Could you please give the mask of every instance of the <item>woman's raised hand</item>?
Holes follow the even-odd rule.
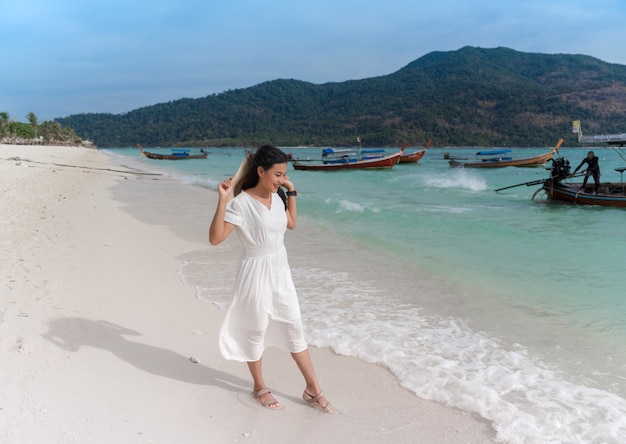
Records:
[[[285,175],[284,178],[282,185],[283,186],[289,191],[293,191],[295,188],[294,184],[293,183],[290,179],[289,176]]]
[[[229,193],[230,189],[232,186],[232,178],[229,178],[219,184],[218,185],[217,190],[221,198],[222,197],[226,197]]]

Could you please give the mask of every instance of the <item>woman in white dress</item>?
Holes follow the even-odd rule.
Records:
[[[282,407],[265,384],[262,373],[262,357],[264,349],[271,346],[279,347],[290,352],[305,380],[306,386],[302,398],[310,405],[327,413],[333,413],[333,407],[326,399],[319,385],[304,336],[299,305],[283,240],[286,229],[295,229],[297,214],[296,200],[297,192],[287,174],[288,156],[282,151],[270,145],[263,145],[254,154],[248,153],[235,176],[218,185],[219,200],[209,231],[210,244],[216,245],[222,242],[235,230],[243,246],[243,251],[238,267],[233,297],[220,331],[219,340],[220,351],[225,358],[247,363],[253,379],[253,395],[262,406],[274,409]],[[284,201],[279,194],[279,187],[285,187],[287,191]]]

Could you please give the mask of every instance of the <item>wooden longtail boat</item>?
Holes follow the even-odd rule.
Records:
[[[191,154],[189,149],[172,149],[172,153],[170,154],[152,153],[154,152],[145,151],[139,143],[137,146],[141,151],[144,156],[151,159],[170,160],[198,159],[207,158],[207,154],[202,148],[200,154]]]
[[[590,205],[626,208],[626,185],[623,181],[623,172],[626,171],[626,167],[616,168],[615,170],[620,173],[621,178],[619,183],[611,182],[601,182],[598,186],[598,190],[596,194],[595,189],[595,183],[589,181],[584,188],[581,183],[574,183],[569,181],[573,177],[578,177],[585,174],[579,174],[575,176],[570,173],[570,165],[568,160],[561,157],[552,160],[552,165],[549,179],[537,180],[505,187],[494,190],[497,192],[507,189],[524,185],[528,186],[535,185],[542,185],[532,196],[533,201],[543,191],[548,200],[563,202],[582,205]]]
[[[365,159],[353,161],[325,163],[318,161],[314,161],[300,160],[296,159],[292,160],[293,166],[295,170],[306,170],[329,171],[333,171],[349,169],[390,169],[397,164],[402,154],[402,151],[389,155],[371,159]]]
[[[623,181],[623,174],[626,170],[626,166],[614,169],[620,173],[620,182],[599,182],[597,189],[593,180],[587,182],[585,186],[580,183],[571,182],[570,179],[585,174],[570,175],[570,162],[562,156],[552,160],[552,165],[549,179],[533,181],[505,187],[494,191],[498,192],[510,188],[521,186],[542,185],[532,196],[533,200],[543,191],[549,200],[564,202],[581,205],[590,205],[610,207],[626,208],[626,185]],[[578,135],[578,142],[591,143],[603,142],[609,145],[623,147],[626,143],[626,134],[620,134],[597,136],[583,136],[580,121],[573,121],[572,132]],[[626,159],[618,147],[617,151],[623,159]]]
[[[581,183],[573,183],[568,180],[571,176],[569,162],[564,158],[553,159],[553,165],[551,171],[551,177],[543,182],[541,188],[534,194],[533,199],[540,191],[544,191],[548,199],[582,205],[592,205],[610,207],[626,208],[626,185],[623,181],[623,175],[626,167],[614,168],[620,175],[620,182],[600,182],[596,194],[593,180],[588,181],[584,189]],[[578,135],[578,141],[584,143],[596,143],[601,142],[609,145],[623,147],[626,143],[626,134],[583,136],[580,121],[573,121],[572,132]],[[619,149],[618,154],[624,158]]]
[[[327,148],[322,151],[322,160],[298,159],[290,158],[293,164],[294,170],[335,171],[349,169],[390,169],[397,164],[405,149],[406,143],[402,146],[399,152],[389,155],[385,155],[384,149],[363,149],[361,146],[361,138],[357,137],[359,148],[334,150],[336,149]]]
[[[626,208],[626,186],[622,183],[618,183],[604,182],[600,183],[597,195],[594,191],[595,186],[592,181],[583,189],[581,183],[572,183],[554,179],[547,179],[543,184],[541,189],[545,192],[548,199],[582,205],[590,205]]]
[[[575,183],[569,182],[569,178],[573,177],[570,173],[570,165],[567,159],[561,157],[553,160],[550,178],[542,182],[542,186],[533,196],[533,200],[540,191],[544,191],[549,200],[553,200],[583,205],[591,205],[626,208],[626,187],[623,181],[623,172],[626,171],[626,167],[615,168],[615,171],[620,173],[621,178],[619,183],[609,182],[600,182],[596,194],[594,181],[587,182],[584,188],[581,183]]]
[[[416,163],[423,157],[427,150],[430,146],[432,142],[432,139],[430,139],[422,150],[406,154],[403,154],[400,158],[399,163]],[[405,141],[404,148],[407,144]]]
[[[513,159],[507,155],[512,151],[507,149],[478,151],[476,160],[467,162],[456,159],[451,159],[449,163],[451,167],[478,168],[499,168],[511,166],[518,167],[533,167],[545,165],[551,159],[563,142],[561,138],[556,145],[550,151],[540,155],[525,158]]]

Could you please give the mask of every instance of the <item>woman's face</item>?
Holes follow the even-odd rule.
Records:
[[[277,192],[278,188],[284,183],[287,178],[287,163],[277,163],[267,170],[264,170],[263,167],[258,166],[259,182],[259,186],[268,191],[273,192]]]

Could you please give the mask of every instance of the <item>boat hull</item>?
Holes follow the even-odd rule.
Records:
[[[415,163],[419,161],[424,155],[426,151],[426,149],[424,149],[413,153],[405,154],[400,157],[399,163]]]
[[[515,167],[538,167],[546,164],[554,155],[562,144],[564,140],[561,138],[558,142],[549,152],[536,156],[518,159],[498,158],[486,159],[481,161],[467,162],[463,162],[456,159],[451,159],[449,163],[451,167],[476,168],[500,168],[512,166]],[[511,150],[502,150],[506,152]]]
[[[477,162],[465,162],[453,159],[449,161],[450,167],[473,168],[502,168],[511,166],[516,167],[539,167],[545,165],[554,155],[555,151],[552,151],[539,156],[519,159],[503,160],[489,160]]]
[[[207,158],[207,153],[193,154],[185,155],[163,154],[154,153],[146,151],[142,151],[144,155],[148,158],[152,159],[167,160],[177,160],[198,159],[202,159]]]
[[[407,154],[403,154],[400,158],[399,163],[415,163],[419,161],[425,154],[427,150],[432,144],[432,138],[430,138],[422,150]],[[400,151],[404,151],[409,144],[405,141]]]
[[[306,170],[329,171],[333,171],[351,169],[389,169],[394,167],[398,162],[402,154],[403,153],[399,152],[394,154],[374,159],[369,159],[351,162],[337,163],[332,163],[310,162],[295,160],[293,162],[293,166],[295,170]]]
[[[549,179],[545,181],[542,187],[546,194],[548,199],[558,201],[581,205],[589,205],[626,208],[626,188],[625,184],[619,183],[600,183],[598,195],[594,193],[594,184],[587,184],[586,190],[582,190],[582,183],[566,183]]]
[[[145,157],[152,159],[165,160],[177,160],[196,159],[200,159],[207,158],[208,154],[201,148],[199,154],[190,154],[190,149],[172,149],[172,154],[163,154],[146,151],[143,148],[140,144],[136,144],[137,147]]]

